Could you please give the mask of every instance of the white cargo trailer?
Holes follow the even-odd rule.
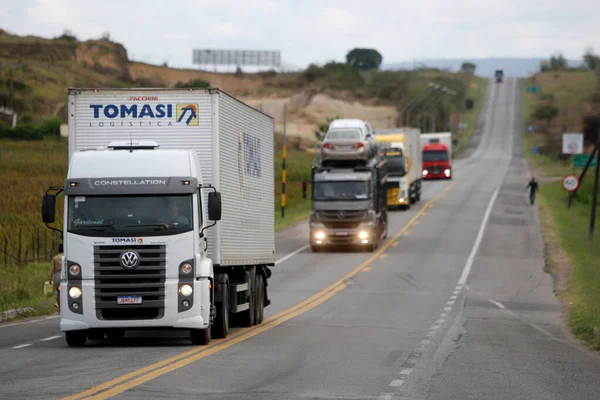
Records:
[[[130,329],[189,329],[194,344],[206,344],[212,336],[226,337],[232,316],[245,327],[262,322],[264,306],[269,305],[266,287],[274,261],[274,150],[273,119],[217,89],[184,90],[164,89],[69,89],[69,171],[64,187],[51,187],[44,198],[42,210],[44,222],[53,223],[56,194],[65,193],[63,269],[60,284],[61,326],[69,345],[82,346],[88,339],[118,338]]]

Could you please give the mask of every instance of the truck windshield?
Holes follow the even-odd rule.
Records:
[[[398,156],[386,155],[385,157],[387,161],[388,165],[388,173],[399,176],[406,176],[405,161],[403,156]]]
[[[436,150],[434,151],[424,151],[423,154],[423,162],[448,161],[448,155],[446,151],[440,150]]]
[[[369,183],[365,181],[325,181],[323,182],[315,182],[315,185],[313,195],[313,200],[318,201],[337,201],[342,200],[346,201],[359,200],[364,200],[369,199],[370,196]]]
[[[68,209],[67,222],[68,232],[88,236],[143,235],[167,235],[183,233],[193,229],[192,195],[141,195],[139,196],[71,196],[68,200]]]

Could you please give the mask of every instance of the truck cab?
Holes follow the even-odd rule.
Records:
[[[432,144],[427,144],[423,146],[423,179],[452,179],[452,172],[448,148],[446,144],[438,143],[434,143]]]
[[[503,80],[504,72],[502,69],[499,69],[495,70],[495,79],[496,83],[501,83]]]
[[[385,187],[387,174],[387,162],[380,159],[377,164],[369,166],[345,167],[330,167],[314,166],[312,170],[312,207],[309,223],[309,243],[313,252],[318,252],[332,246],[353,246],[372,252],[387,235],[388,224],[387,219]]]

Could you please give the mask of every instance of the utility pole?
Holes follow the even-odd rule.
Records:
[[[595,224],[598,193],[599,180],[600,174],[600,162],[597,162],[596,164],[594,186],[592,202],[592,207],[590,220],[590,224],[589,239],[591,240],[593,239]],[[597,138],[596,149],[600,144],[600,132],[597,132]]]
[[[286,126],[287,108],[287,104],[284,104],[284,110],[283,131],[283,135],[282,158],[282,182],[281,205],[281,214],[282,220],[285,216],[286,194],[286,160],[287,156],[286,141]]]

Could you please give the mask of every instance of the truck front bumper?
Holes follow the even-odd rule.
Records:
[[[69,306],[69,302],[73,302],[68,293],[68,286],[66,282],[61,282],[61,314],[60,327],[61,331],[85,330],[90,329],[108,329],[112,328],[127,329],[204,329],[209,327],[210,313],[210,281],[206,278],[195,279],[192,285],[192,294],[184,299],[192,302],[188,310],[179,312],[179,304],[182,298],[179,294],[179,279],[167,279],[165,283],[166,292],[164,306],[160,316],[156,318],[138,319],[134,318],[126,319],[102,319],[101,314],[96,307],[94,280],[83,280],[81,287],[81,313],[76,312]],[[134,309],[136,305],[126,305],[129,310]]]
[[[310,239],[309,241],[311,246],[319,247],[334,246],[352,245],[365,246],[372,244],[376,239],[376,225],[373,223],[362,223],[354,228],[327,228],[324,224],[318,223],[311,223],[309,231]]]

